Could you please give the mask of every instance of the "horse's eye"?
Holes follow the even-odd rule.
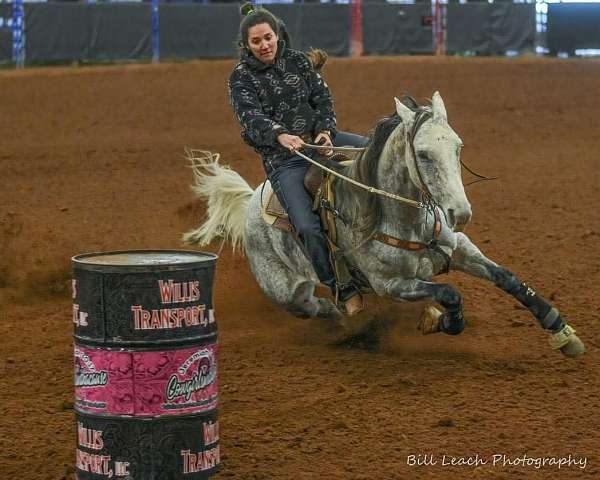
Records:
[[[420,159],[426,162],[430,162],[429,163],[433,162],[433,160],[429,155],[427,152],[418,152],[417,154],[419,158]]]

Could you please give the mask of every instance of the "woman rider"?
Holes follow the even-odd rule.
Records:
[[[363,307],[358,290],[353,284],[337,285],[330,259],[328,245],[319,216],[312,209],[312,201],[304,186],[303,180],[310,163],[295,153],[303,148],[303,142],[321,144],[325,147],[335,145],[365,146],[367,138],[356,135],[336,131],[336,121],[332,98],[326,82],[314,69],[306,54],[290,48],[278,36],[278,19],[265,9],[255,10],[249,3],[240,7],[244,16],[240,25],[240,61],[235,67],[229,79],[230,99],[241,128],[242,140],[260,153],[267,176],[277,196],[289,217],[321,283],[329,287],[348,314],[357,313]]]

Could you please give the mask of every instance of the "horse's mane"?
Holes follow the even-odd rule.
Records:
[[[401,117],[395,112],[378,121],[374,128],[369,133],[369,140],[365,150],[355,161],[350,171],[351,176],[357,181],[367,185],[377,187],[376,182],[379,159],[386,143],[391,134],[402,122]],[[378,196],[361,189],[354,187],[350,184],[344,184],[348,186],[351,200],[351,215],[353,226],[362,233],[368,235],[374,232],[381,217],[382,210]],[[417,111],[421,108],[411,96],[405,96],[402,103],[412,110]]]

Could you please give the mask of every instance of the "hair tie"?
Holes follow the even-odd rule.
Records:
[[[245,15],[245,16],[249,16],[255,13],[255,10],[254,9],[250,9]]]

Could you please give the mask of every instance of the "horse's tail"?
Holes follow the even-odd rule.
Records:
[[[194,180],[192,189],[197,196],[206,198],[208,207],[205,222],[196,229],[185,233],[182,238],[185,243],[205,246],[218,237],[222,237],[224,241],[230,240],[234,251],[238,246],[243,245],[246,213],[253,191],[246,181],[236,172],[227,166],[220,166],[219,161],[220,154],[207,151],[187,149],[186,154],[192,165]]]

